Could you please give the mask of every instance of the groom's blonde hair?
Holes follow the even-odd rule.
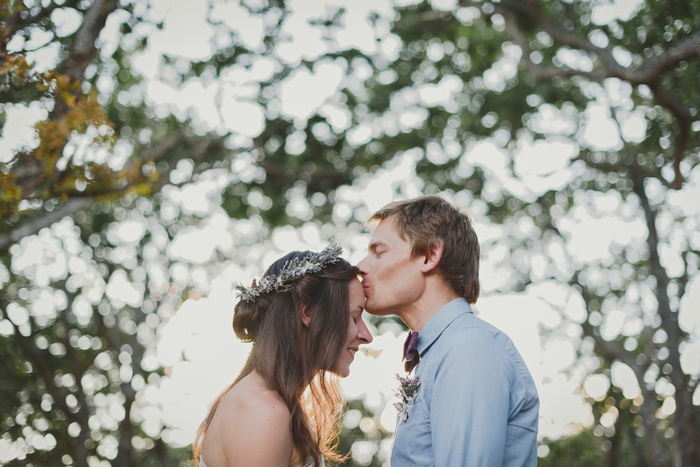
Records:
[[[412,199],[390,203],[371,217],[367,224],[391,218],[400,236],[412,244],[412,256],[422,255],[441,244],[445,247],[438,267],[444,279],[454,292],[463,297],[471,304],[475,304],[480,293],[479,272],[480,247],[470,217],[456,208],[448,201],[436,195],[428,195]]]

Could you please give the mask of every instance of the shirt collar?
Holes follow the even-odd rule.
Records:
[[[417,345],[417,350],[421,356],[452,322],[459,316],[464,313],[472,313],[472,308],[465,298],[458,298],[447,303],[440,308],[429,320],[423,327],[419,334],[419,339]]]

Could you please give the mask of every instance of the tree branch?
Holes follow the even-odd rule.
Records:
[[[678,296],[680,300],[684,296],[686,292],[687,286],[691,278],[691,274],[689,264],[690,258],[689,260],[690,255],[694,255],[696,258],[700,258],[700,250],[696,250],[692,248],[688,248],[681,253],[681,257],[683,262],[683,273],[676,281],[678,285]]]
[[[629,71],[630,82],[634,84],[647,84],[652,82],[658,78],[664,72],[673,67],[682,61],[697,57],[700,52],[700,31],[687,37],[662,53],[647,60],[644,65],[638,68],[634,71]]]
[[[668,454],[661,444],[656,426],[656,414],[659,404],[653,389],[648,389],[644,380],[644,376],[652,361],[651,353],[654,349],[654,341],[647,342],[644,354],[646,358],[644,364],[639,364],[632,358],[632,354],[627,352],[615,342],[607,341],[597,332],[595,327],[586,320],[581,324],[584,334],[593,338],[597,348],[609,362],[619,361],[627,365],[633,370],[643,397],[643,401],[640,407],[640,412],[645,430],[645,453],[652,467],[669,467]],[[593,298],[587,288],[581,282],[577,271],[571,279],[570,284],[578,286],[587,306]],[[648,336],[649,332],[646,328],[644,333]]]
[[[80,431],[76,439],[76,442],[74,447],[76,456],[76,467],[87,467],[87,451],[85,446],[85,442],[88,438],[90,429],[89,424],[90,411],[86,395],[82,386],[82,380],[87,368],[80,358],[70,341],[70,332],[66,332],[62,337],[62,341],[66,351],[66,357],[69,361],[77,389],[74,394],[78,401],[78,407]],[[59,314],[61,321],[68,331],[76,328],[71,324],[68,318],[68,314],[72,312],[72,308],[76,295],[68,290],[66,286],[65,280],[59,284],[59,288],[67,295],[67,305]]]
[[[656,279],[656,292],[658,307],[658,312],[661,318],[662,326],[667,335],[667,347],[669,351],[668,363],[671,367],[670,378],[676,390],[675,397],[677,408],[674,418],[674,424],[678,443],[681,447],[682,465],[700,465],[700,435],[695,429],[698,423],[695,407],[692,402],[692,394],[689,390],[687,376],[683,373],[680,363],[680,354],[681,332],[678,322],[678,313],[673,313],[671,309],[668,291],[668,286],[670,282],[668,275],[660,260],[659,251],[659,236],[655,225],[656,217],[656,212],[652,207],[644,187],[645,177],[632,172],[633,190],[639,199],[645,216],[648,230],[647,242],[649,250],[649,261],[652,276]]]
[[[51,395],[57,407],[64,412],[66,417],[70,420],[81,424],[80,416],[69,408],[67,404],[64,396],[60,394],[58,389],[54,383],[54,377],[53,372],[43,355],[40,355],[30,337],[26,337],[20,333],[19,329],[15,323],[9,320],[13,328],[15,341],[30,361],[38,370],[39,375],[45,382],[47,392]],[[0,308],[6,310],[8,304],[0,294]],[[86,425],[88,420],[85,420]]]
[[[614,360],[617,360],[627,365],[634,370],[638,367],[638,365],[630,353],[626,352],[621,346],[614,342],[605,340],[588,321],[584,321],[581,325],[585,335],[593,338],[596,344],[603,354]],[[643,380],[639,380],[640,385],[644,383]]]
[[[700,49],[700,32],[691,35],[669,48],[664,52],[646,61],[643,66],[633,69],[624,67],[619,64],[608,49],[595,46],[588,40],[569,31],[558,22],[551,20],[542,9],[539,3],[533,0],[520,1],[506,0],[497,5],[496,10],[502,14],[508,10],[516,14],[529,16],[539,24],[553,39],[561,44],[572,48],[594,53],[601,61],[606,71],[605,74],[577,72],[564,68],[558,75],[576,74],[582,76],[601,77],[616,77],[626,81],[633,85],[650,84],[666,71],[680,62],[697,56]],[[553,73],[559,68],[552,68],[548,73]],[[473,2],[462,2],[470,3],[474,6]]]
[[[629,165],[622,163],[598,162],[593,161],[589,152],[585,151],[580,151],[578,156],[572,158],[573,161],[580,160],[584,162],[587,166],[606,173],[615,173],[622,174],[634,172],[644,177],[657,179],[667,188],[673,188],[670,182],[663,177],[659,171],[650,171],[636,163]]]
[[[657,78],[649,83],[650,88],[661,105],[669,109],[677,121],[679,129],[675,138],[672,159],[674,170],[674,179],[670,186],[675,189],[681,189],[683,182],[683,176],[680,169],[680,165],[683,160],[691,125],[690,116],[684,107],[677,101],[670,96],[661,85],[660,80]]]
[[[140,174],[139,178],[133,178],[127,181],[123,186],[85,192],[72,192],[64,191],[50,194],[54,196],[69,197],[68,201],[58,209],[52,212],[38,211],[20,225],[12,228],[10,232],[0,236],[0,253],[8,251],[11,246],[26,236],[35,234],[43,228],[49,226],[67,216],[72,215],[89,206],[97,198],[105,196],[115,196],[125,193],[135,185],[142,183],[150,184],[152,192],[156,192],[169,182],[169,175],[175,168],[175,162],[187,156],[191,157],[196,162],[200,162],[208,156],[224,151],[228,151],[223,144],[225,138],[217,136],[194,137],[187,135],[184,129],[175,134],[159,141],[152,147],[147,149],[148,153],[131,162],[131,168],[124,170],[137,171],[143,162],[163,160],[178,146],[185,145],[188,150],[180,151],[170,163],[168,170],[161,174],[154,180]]]
[[[96,52],[96,40],[104,27],[108,16],[117,9],[118,4],[118,0],[94,0],[94,2],[84,16],[83,21],[80,27],[73,37],[73,42],[68,55],[59,68],[59,73],[69,75],[73,80],[82,81],[84,77],[84,71],[92,60]]]
[[[106,22],[108,16],[117,9],[118,0],[95,0],[88,10],[84,15],[82,24],[73,36],[73,42],[67,57],[58,68],[58,73],[66,75],[76,82],[82,82],[85,70],[94,57],[97,49],[95,43]],[[49,116],[50,121],[58,121],[71,110],[71,105],[59,95],[55,99],[54,107]],[[76,98],[80,98],[81,91],[71,91]],[[66,141],[59,148],[58,154],[62,154]],[[56,162],[60,158],[56,157]]]
[[[18,8],[4,23],[0,23],[0,58],[4,59],[7,54],[7,45],[14,36],[22,27],[20,20],[22,10]]]
[[[582,76],[592,81],[598,82],[602,82],[606,75],[600,72],[587,72],[566,67],[543,67],[538,65],[533,62],[530,56],[531,52],[527,39],[518,26],[515,14],[506,8],[501,7],[497,7],[496,11],[502,14],[505,20],[507,31],[511,37],[522,50],[522,59],[530,73],[534,76],[536,80],[548,80],[556,76],[569,77],[578,76]]]
[[[522,51],[522,61],[537,80],[547,80],[557,76],[568,78],[579,75],[592,81],[601,82],[605,79],[614,77],[628,82],[634,86],[642,84],[648,85],[659,103],[670,111],[678,123],[679,130],[676,135],[672,157],[674,180],[670,183],[660,176],[654,176],[670,188],[679,189],[683,186],[683,176],[680,166],[684,157],[690,133],[691,120],[688,112],[681,103],[671,97],[661,85],[661,75],[680,62],[697,56],[700,51],[700,31],[685,38],[662,53],[646,61],[642,66],[635,69],[626,68],[617,63],[610,50],[596,46],[587,39],[569,31],[559,23],[549,18],[537,1],[533,0],[518,1],[504,0],[494,5],[494,11],[503,15],[508,33]],[[577,70],[566,67],[545,67],[535,64],[530,57],[530,48],[528,40],[518,24],[518,18],[524,15],[531,18],[560,45],[595,54],[603,65],[603,70],[596,70],[589,72]],[[484,5],[468,0],[463,0],[461,4],[480,8],[485,16]]]
[[[23,238],[27,236],[35,234],[44,227],[47,227],[67,216],[71,215],[85,208],[92,202],[92,198],[78,198],[69,200],[60,208],[55,211],[49,213],[43,212],[38,213],[24,224],[14,228],[7,234],[0,236],[0,253],[4,253],[14,244]]]
[[[518,8],[521,12],[529,12],[530,16],[537,21],[544,31],[548,33],[553,39],[561,44],[573,48],[595,53],[603,64],[608,75],[620,77],[625,73],[626,69],[618,64],[609,50],[594,45],[589,40],[570,32],[559,23],[551,20],[542,9],[539,3],[533,0],[524,0],[527,7],[519,2],[507,1],[501,4],[507,7]]]

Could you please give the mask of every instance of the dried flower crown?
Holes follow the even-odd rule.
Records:
[[[334,242],[330,244],[319,253],[312,253],[307,255],[302,258],[295,258],[285,263],[279,275],[271,275],[263,277],[257,282],[254,280],[249,288],[239,284],[236,287],[237,293],[241,301],[250,302],[254,302],[260,295],[277,291],[285,291],[289,290],[289,283],[293,281],[301,278],[308,274],[317,273],[329,265],[337,262],[342,251],[342,247],[337,243]]]

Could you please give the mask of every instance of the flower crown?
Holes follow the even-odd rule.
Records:
[[[312,274],[318,272],[329,265],[337,262],[342,251],[342,247],[337,243],[334,242],[330,244],[319,253],[311,253],[302,258],[295,258],[285,263],[279,275],[271,275],[263,277],[257,283],[254,279],[250,287],[246,287],[239,284],[235,287],[238,295],[241,301],[250,302],[254,302],[260,295],[277,291],[286,291],[290,289],[288,283],[301,278],[308,274]]]

